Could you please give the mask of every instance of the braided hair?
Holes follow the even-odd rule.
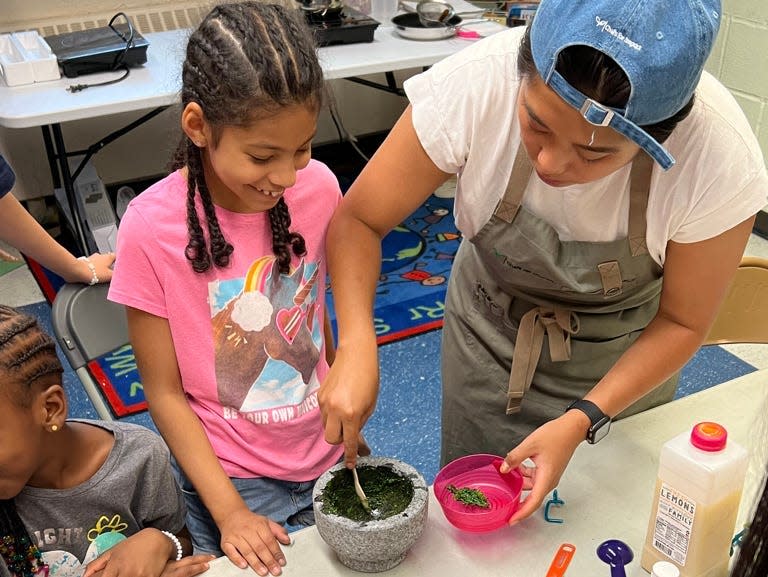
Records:
[[[247,127],[260,112],[269,113],[284,107],[296,105],[309,105],[319,109],[324,97],[323,73],[317,58],[315,42],[309,27],[298,10],[252,1],[218,5],[205,18],[189,39],[183,66],[181,98],[182,107],[193,102],[199,105],[212,129],[214,147],[218,144],[221,128],[228,126]],[[174,157],[172,168],[187,167],[187,224],[189,239],[184,253],[196,272],[205,272],[213,265],[217,267],[227,267],[233,248],[222,233],[205,180],[201,150],[184,134]],[[291,252],[299,257],[307,252],[301,234],[290,232],[291,220],[285,199],[281,198],[268,212],[272,235],[272,245],[280,272],[289,273]],[[209,241],[205,237],[195,203],[196,194],[200,195]]]
[[[30,407],[34,397],[34,393],[39,387],[61,382],[63,368],[56,352],[54,341],[41,328],[35,318],[6,306],[0,306],[0,381],[4,398],[0,402],[14,401],[21,409]],[[43,565],[41,554],[33,542],[18,514],[13,499],[0,500],[0,556],[13,577],[34,577]]]

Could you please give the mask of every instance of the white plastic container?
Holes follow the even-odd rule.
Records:
[[[734,442],[727,440],[727,430],[717,423],[703,422],[694,426],[690,433],[683,433],[667,442],[662,449],[654,499],[640,565],[650,573],[655,563],[665,561],[673,563],[680,571],[680,577],[726,577],[728,573],[729,550],[740,502],[748,460],[747,450]]]
[[[4,34],[0,34],[0,73],[7,86],[14,86],[58,79],[60,75],[57,59],[50,47],[36,30]]]
[[[41,82],[60,78],[60,73],[57,58],[50,47],[40,34],[36,31],[15,32],[12,36],[20,46],[26,60],[31,63],[35,82]]]

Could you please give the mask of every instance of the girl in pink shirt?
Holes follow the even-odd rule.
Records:
[[[176,156],[176,171],[135,198],[121,221],[118,239],[118,259],[108,298],[126,305],[131,339],[151,415],[174,455],[189,511],[187,520],[196,553],[226,554],[236,565],[278,575],[286,561],[279,545],[291,542],[285,529],[313,524],[311,492],[316,479],[340,459],[343,448],[326,443],[316,394],[334,352],[325,307],[325,231],[341,195],[338,182],[327,167],[311,159],[311,146],[324,93],[323,75],[309,30],[299,12],[256,2],[242,2],[215,7],[189,39],[183,70],[181,126],[184,134]]]

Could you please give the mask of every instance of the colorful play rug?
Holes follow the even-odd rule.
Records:
[[[453,199],[433,195],[404,222],[385,237],[382,244],[383,261],[375,302],[375,322],[379,344],[389,343],[441,327],[448,276],[460,239],[452,214]],[[117,418],[142,411],[147,407],[131,347],[126,345],[89,363],[88,369]],[[31,272],[50,304],[64,281],[31,259],[26,259]],[[335,318],[332,299],[329,293],[328,308],[335,328]]]
[[[445,296],[450,269],[461,239],[453,218],[453,198],[444,198],[433,195],[404,222],[389,233],[382,242],[382,267],[376,293],[375,306],[375,324],[378,343],[381,345],[442,327]],[[332,299],[329,294],[328,306],[335,332],[335,316]]]

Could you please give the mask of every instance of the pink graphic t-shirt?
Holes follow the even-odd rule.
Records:
[[[117,258],[109,299],[169,320],[185,395],[201,422],[226,473],[233,477],[265,476],[290,481],[305,481],[315,479],[339,459],[344,448],[326,444],[316,394],[327,371],[323,326],[326,285],[325,234],[330,219],[342,196],[336,178],[324,164],[314,161],[297,173],[296,185],[284,192],[292,222],[291,229],[305,238],[307,255],[293,258],[290,274],[279,273],[272,250],[271,230],[267,213],[242,214],[215,207],[220,229],[234,248],[229,267],[196,274],[184,254],[188,239],[186,220],[187,182],[178,170],[133,199],[119,226]],[[198,198],[198,212],[205,232],[202,208]]]

